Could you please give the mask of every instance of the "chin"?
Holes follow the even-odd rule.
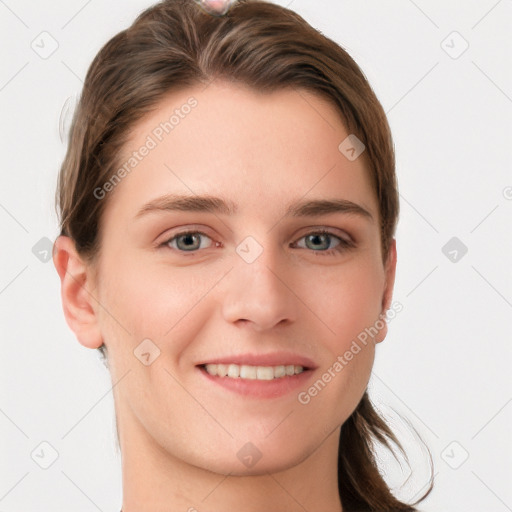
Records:
[[[277,448],[273,443],[268,443],[260,442],[258,445],[250,443],[239,443],[240,446],[234,453],[232,449],[227,448],[218,453],[213,450],[208,453],[208,461],[204,458],[197,465],[212,472],[225,475],[236,476],[263,476],[269,473],[277,473],[291,468],[303,462],[308,456],[306,446],[295,446],[293,450],[282,443],[279,444],[281,448]]]

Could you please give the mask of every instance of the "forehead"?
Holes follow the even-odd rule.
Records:
[[[243,85],[217,80],[207,86],[202,85],[168,94],[149,115],[134,125],[118,161],[127,171],[115,191],[114,208],[123,210],[124,214],[136,213],[142,204],[165,193],[208,194],[226,197],[241,205],[240,212],[245,208],[262,211],[262,206],[277,215],[291,199],[326,196],[346,198],[358,203],[377,217],[377,205],[363,156],[351,161],[340,151],[339,146],[348,136],[337,109],[327,100],[306,90],[292,88],[263,93]]]

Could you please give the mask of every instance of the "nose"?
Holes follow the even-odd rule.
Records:
[[[250,326],[255,331],[260,332],[282,325],[290,324],[296,321],[298,314],[299,301],[290,286],[291,270],[287,263],[282,255],[278,256],[276,251],[265,248],[255,261],[248,263],[236,254],[234,256],[234,267],[224,283],[223,310],[223,316],[227,322]]]

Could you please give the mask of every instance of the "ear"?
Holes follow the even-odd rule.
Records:
[[[391,304],[395,280],[397,259],[396,242],[394,238],[391,242],[385,269],[385,283],[382,301],[382,306],[381,315],[379,318],[384,324],[383,328],[378,330],[379,331],[375,338],[375,342],[378,343],[383,341],[387,335],[388,329],[386,318],[386,313]]]
[[[99,348],[104,342],[98,325],[97,308],[98,303],[93,296],[94,286],[92,279],[93,272],[91,268],[85,264],[76,251],[74,243],[70,237],[60,235],[55,242],[53,250],[53,261],[61,281],[61,296],[64,315],[68,325],[75,334],[79,342],[87,348]]]

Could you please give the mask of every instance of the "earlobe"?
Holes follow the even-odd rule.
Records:
[[[61,235],[55,240],[53,251],[53,262],[61,281],[61,296],[64,315],[68,325],[75,334],[79,342],[87,348],[98,348],[104,343],[99,327],[97,313],[97,302],[91,293],[93,289],[93,284],[90,277],[91,273],[89,268],[76,251],[74,242],[71,238]]]
[[[386,315],[387,310],[390,308],[393,294],[395,280],[397,259],[396,244],[396,239],[393,239],[390,244],[389,252],[385,270],[385,282],[384,291],[382,299],[382,310],[380,318],[384,325],[375,338],[375,342],[378,343],[383,341],[387,335],[388,330],[387,326]]]

